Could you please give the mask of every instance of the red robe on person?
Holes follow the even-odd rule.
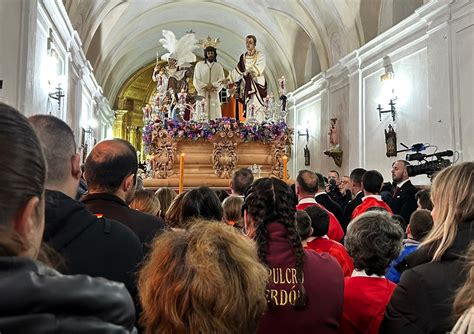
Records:
[[[394,283],[383,277],[378,276],[372,277],[366,275],[364,276],[354,276],[345,278],[344,300],[343,313],[339,329],[339,333],[344,334],[378,334],[380,326],[384,316],[386,307],[396,286]]]

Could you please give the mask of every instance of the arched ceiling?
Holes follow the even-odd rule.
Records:
[[[245,51],[245,35],[252,34],[257,36],[257,48],[265,53],[267,60],[266,76],[271,88],[275,86],[278,78],[283,75],[287,78],[288,90],[293,90],[308,81],[311,77],[335,64],[340,58],[365,43],[367,34],[370,39],[377,35],[379,15],[378,9],[385,0],[242,0],[238,1],[226,0],[203,1],[191,0],[111,0],[107,1],[91,0],[63,0],[73,26],[77,31],[83,42],[84,51],[94,70],[95,76],[109,101],[113,102],[124,83],[136,72],[166,52],[159,42],[163,29],[172,30],[178,38],[191,29],[199,40],[208,36],[219,37],[221,42],[218,46],[218,59],[227,70],[234,67],[241,53]],[[369,1],[375,10],[361,14],[361,8],[366,8]],[[202,50],[196,49],[195,53],[202,57]]]

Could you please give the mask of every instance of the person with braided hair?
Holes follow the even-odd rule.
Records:
[[[304,250],[296,228],[295,217],[296,199],[292,196],[290,187],[284,182],[276,178],[259,178],[248,188],[242,209],[244,217],[244,233],[256,241],[259,260],[267,266],[269,275],[266,293],[268,308],[259,325],[258,333],[337,333],[343,305],[343,273],[338,263],[330,256],[326,254],[319,254],[311,250]]]

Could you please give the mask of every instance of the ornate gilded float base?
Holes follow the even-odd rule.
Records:
[[[153,188],[168,186],[177,188],[179,179],[179,171],[178,156],[184,152],[184,179],[185,187],[194,187],[202,185],[213,187],[227,187],[233,172],[238,169],[245,167],[249,168],[253,167],[259,171],[255,177],[275,176],[283,179],[283,156],[290,158],[290,152],[293,130],[288,128],[285,123],[263,123],[257,126],[236,122],[235,120],[223,118],[204,123],[194,122],[180,122],[169,120],[162,122],[148,123],[144,129],[144,141],[150,155],[153,171],[151,179],[144,180],[145,186]]]

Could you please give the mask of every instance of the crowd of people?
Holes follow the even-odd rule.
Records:
[[[0,178],[2,185],[0,198],[0,333],[350,333],[474,333],[474,327],[474,162],[458,163],[434,175],[431,187],[420,189],[411,184],[404,160],[396,161],[392,167],[392,182],[385,183],[379,171],[354,168],[348,177],[331,170],[326,177],[311,170],[299,170],[293,186],[273,177],[255,179],[250,170],[245,168],[235,171],[230,182],[230,192],[201,187],[177,194],[173,189],[161,188],[155,191],[139,189],[138,164],[135,148],[126,141],[118,139],[101,141],[92,149],[82,170],[72,129],[61,120],[49,115],[35,115],[28,119],[15,109],[0,103]]]

